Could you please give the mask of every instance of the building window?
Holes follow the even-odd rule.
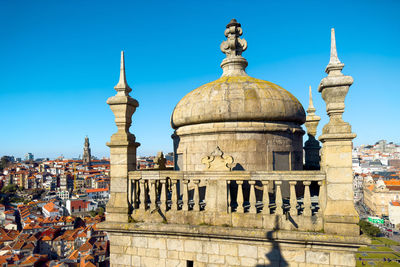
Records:
[[[186,265],[186,267],[193,267],[194,266],[194,262],[189,260],[187,260]]]

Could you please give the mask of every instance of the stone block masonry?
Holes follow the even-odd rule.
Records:
[[[140,223],[136,224],[118,225],[127,231],[117,231],[109,229],[109,238],[114,241],[110,244],[111,257],[111,266],[140,266],[144,267],[181,266],[187,266],[187,261],[192,261],[195,266],[355,266],[354,252],[358,249],[354,243],[367,242],[358,237],[344,237],[322,234],[287,231],[271,231],[267,232],[255,229],[254,230],[226,229],[221,228],[221,234],[213,234],[208,230],[216,226],[191,226],[160,224],[145,224]]]

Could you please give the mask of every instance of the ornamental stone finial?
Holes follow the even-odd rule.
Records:
[[[136,109],[139,105],[137,101],[130,96],[129,93],[131,90],[126,81],[125,68],[124,57],[124,53],[122,50],[121,54],[121,58],[120,77],[118,84],[114,87],[117,92],[115,96],[111,97],[107,100],[107,104],[109,104],[115,116],[115,121],[118,129],[117,133],[114,134],[111,139],[121,140],[121,138],[128,140],[135,141],[135,136],[128,131],[131,125],[131,118]]]
[[[248,64],[246,59],[241,56],[243,52],[247,49],[247,40],[239,38],[243,33],[241,26],[242,25],[235,20],[237,19],[232,19],[228,25],[227,25],[224,33],[228,40],[222,42],[220,46],[222,53],[226,54],[226,58],[222,61],[221,66],[223,70],[223,76],[247,76],[245,69]]]
[[[341,71],[345,65],[340,62],[337,55],[335,35],[334,28],[331,31],[331,47],[330,60],[325,72],[329,75],[321,80],[318,90],[322,95],[322,97],[326,103],[326,108],[330,121],[323,127],[323,134],[320,138],[320,140],[326,137],[326,134],[334,134],[343,133],[350,134],[354,139],[355,135],[351,133],[351,126],[347,123],[343,121],[342,116],[345,106],[344,101],[349,89],[353,82],[353,77],[344,75]]]
[[[227,24],[226,29],[224,33],[227,38],[227,40],[222,42],[220,47],[222,52],[226,54],[227,57],[241,56],[242,52],[246,50],[247,48],[247,43],[245,39],[241,39],[239,38],[243,33],[241,26],[242,25],[235,20],[237,19],[232,19],[228,25]]]

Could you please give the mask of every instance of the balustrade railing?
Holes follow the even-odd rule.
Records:
[[[277,215],[304,216],[308,217],[322,215],[322,211],[325,206],[325,190],[324,186],[325,174],[319,171],[290,171],[256,172],[237,171],[227,172],[195,172],[173,171],[134,171],[129,173],[128,196],[128,201],[133,211],[142,211],[154,213],[156,211],[166,213],[170,211],[199,212],[238,213],[259,214],[268,215],[273,214]]]

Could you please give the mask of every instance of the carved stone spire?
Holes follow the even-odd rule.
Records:
[[[117,92],[121,94],[126,95],[130,92],[132,91],[132,90],[127,83],[126,78],[125,70],[124,55],[124,51],[121,51],[121,55],[120,72],[120,76],[118,84],[114,87]]]
[[[132,90],[128,85],[126,81],[125,68],[124,57],[124,53],[122,50],[121,54],[120,77],[118,84],[113,88],[118,92],[115,96],[108,98],[107,102],[110,106],[115,116],[115,121],[118,128],[118,132],[112,136],[112,140],[117,134],[120,139],[123,135],[127,140],[129,139],[135,141],[134,135],[129,132],[129,129],[131,125],[131,118],[136,109],[139,105],[137,100],[133,99],[129,94]]]
[[[312,93],[311,86],[309,86],[309,106],[307,110],[307,113],[314,113],[316,110],[313,105]]]
[[[226,54],[226,58],[222,61],[221,66],[223,70],[223,76],[247,76],[245,69],[248,64],[246,59],[241,56],[243,52],[247,49],[247,40],[239,38],[243,33],[241,26],[242,25],[235,20],[237,19],[232,19],[228,25],[227,25],[224,33],[228,40],[222,42],[220,46],[222,53]]]
[[[332,74],[336,74],[342,75],[341,72],[344,66],[344,64],[340,62],[340,61],[337,54],[336,44],[335,31],[333,27],[331,30],[331,45],[330,60],[326,68],[325,72],[329,74],[332,70],[333,71]]]

